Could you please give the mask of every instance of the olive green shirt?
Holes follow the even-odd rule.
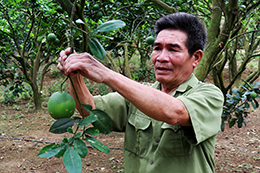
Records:
[[[190,78],[176,89],[171,95],[181,100],[188,110],[193,127],[186,127],[178,125],[172,125],[152,119],[141,112],[125,99],[117,93],[113,93],[103,96],[95,96],[95,103],[97,108],[107,112],[112,119],[115,131],[125,132],[124,153],[124,164],[126,173],[157,173],[161,172],[166,173],[207,173],[214,172],[215,166],[214,160],[215,140],[217,135],[220,130],[221,118],[223,103],[223,94],[218,88],[211,84],[200,82],[193,73]],[[150,86],[160,90],[160,85],[158,81]]]

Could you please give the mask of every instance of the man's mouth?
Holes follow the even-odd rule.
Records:
[[[161,72],[165,71],[169,71],[171,70],[165,67],[156,67],[157,72],[158,71],[163,71]]]

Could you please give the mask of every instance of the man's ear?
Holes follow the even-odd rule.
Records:
[[[193,57],[191,58],[194,58],[193,64],[193,68],[194,68],[198,65],[201,60],[203,55],[203,51],[202,50],[198,50],[192,55]]]

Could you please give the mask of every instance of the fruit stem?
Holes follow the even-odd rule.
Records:
[[[81,103],[77,93],[76,90],[76,89],[72,80],[70,76],[70,75],[69,73],[68,77],[70,80],[72,86],[74,90],[75,96],[76,94],[76,99],[78,100],[82,114],[83,114],[83,117],[85,117],[82,106],[82,103]]]
[[[64,91],[63,90],[63,85],[67,80],[69,77],[68,75],[61,84],[60,87],[60,92]]]
[[[83,107],[81,102],[80,101],[80,100],[76,91],[76,89],[72,80],[70,76],[70,73],[67,77],[69,78],[75,94],[76,95],[76,99],[77,99],[80,106],[81,111],[83,115],[83,119],[85,116],[85,115],[83,111],[83,108],[81,107]],[[75,136],[79,128],[79,126],[77,126],[76,130],[75,130],[74,134]],[[85,131],[85,126],[84,129],[83,131]]]

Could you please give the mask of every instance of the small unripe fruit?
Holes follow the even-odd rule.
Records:
[[[93,7],[94,10],[98,10],[99,9],[99,5],[98,4],[94,4]]]
[[[59,45],[60,41],[57,37],[54,42],[54,45]]]
[[[153,36],[150,36],[146,38],[146,42],[151,45],[154,43],[155,39]]]
[[[258,96],[257,93],[253,92],[249,95],[253,98],[256,98]]]
[[[101,18],[103,16],[102,12],[99,11],[96,15],[97,18]]]
[[[47,41],[50,42],[54,42],[56,39],[56,35],[53,33],[49,33],[47,36]]]

